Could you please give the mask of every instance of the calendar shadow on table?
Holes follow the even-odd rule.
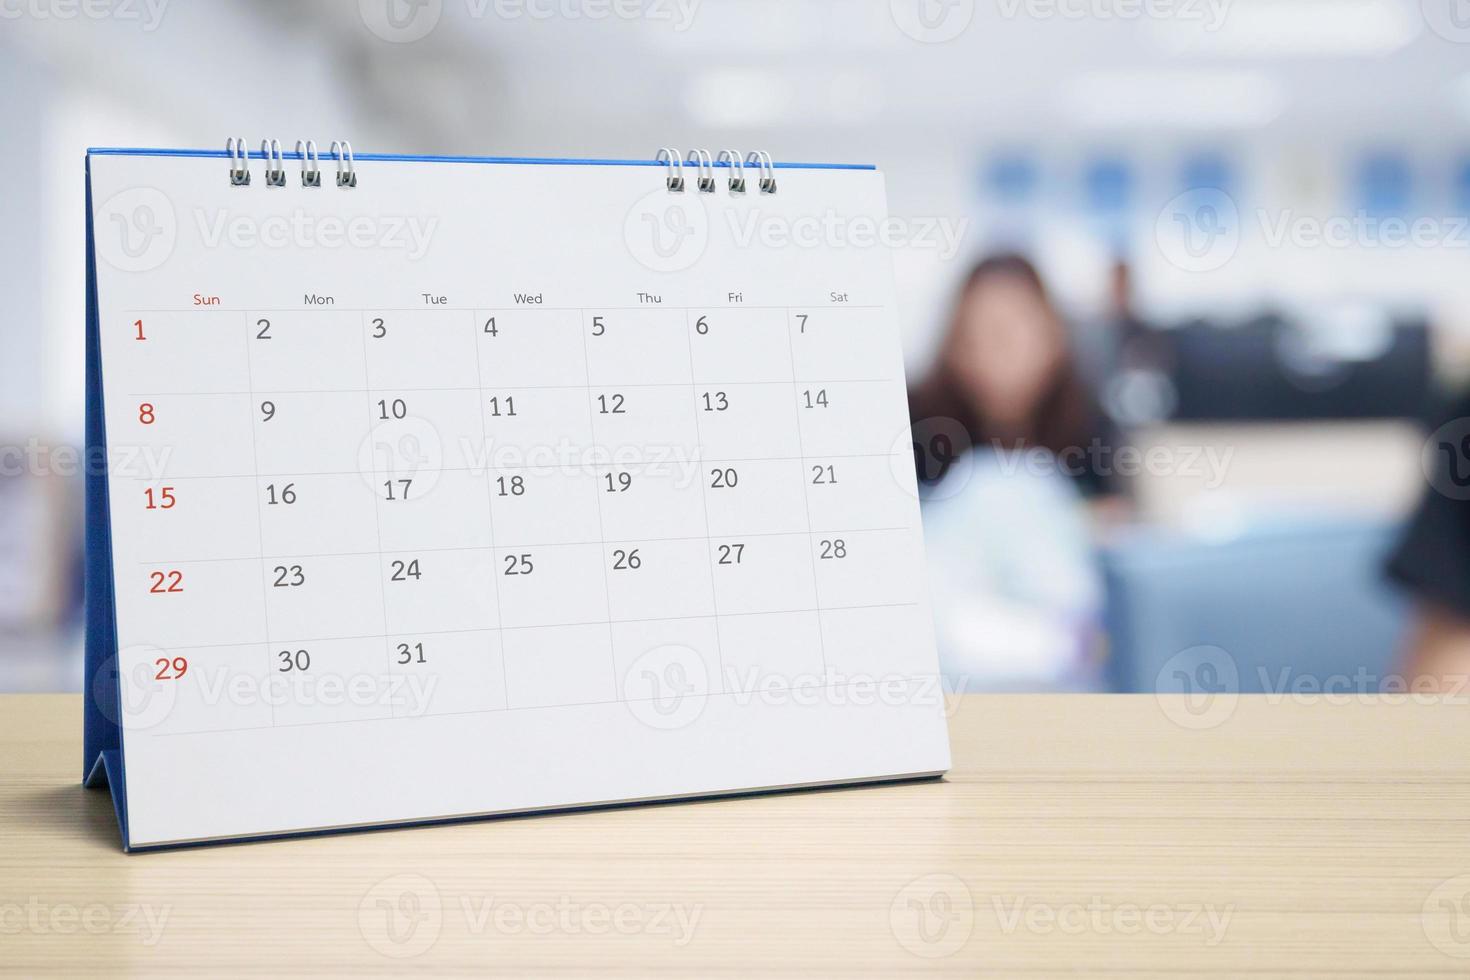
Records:
[[[73,782],[41,787],[21,792],[10,798],[15,808],[15,816],[21,824],[44,829],[49,834],[86,840],[121,852],[121,837],[110,793],[104,789],[94,790]]]
[[[263,844],[292,839],[363,834],[390,833],[476,823],[496,823],[505,821],[565,819],[596,812],[694,806],[777,797],[820,794],[858,793],[893,787],[930,784],[939,785],[949,782],[944,775],[926,775],[855,783],[740,792],[681,799],[633,801],[499,815],[460,817],[383,826],[378,825],[240,839],[199,842],[160,848],[166,850]],[[77,784],[43,788],[18,799],[20,817],[24,822],[87,839],[120,851],[121,839],[110,795],[105,789],[92,789]]]

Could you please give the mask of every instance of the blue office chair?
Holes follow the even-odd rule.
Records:
[[[1176,691],[1178,670],[1199,671],[1198,683],[1246,693],[1309,692],[1328,684],[1353,693],[1377,690],[1386,676],[1393,675],[1406,619],[1406,603],[1382,575],[1383,561],[1396,540],[1398,527],[1387,523],[1338,522],[1259,528],[1220,542],[1156,530],[1142,531],[1106,549],[1103,555],[1111,646],[1107,675],[1113,689],[1123,692]],[[1193,650],[1206,650],[1187,664]]]

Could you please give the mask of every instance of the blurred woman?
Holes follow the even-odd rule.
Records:
[[[1093,553],[1086,500],[1107,491],[1111,446],[1077,366],[1069,335],[1034,266],[1020,255],[1000,255],[979,262],[964,282],[933,368],[909,395],[939,644],[944,671],[954,687],[976,689],[1086,688],[1097,684],[1103,592]]]
[[[931,459],[920,459],[920,480],[931,484],[944,475],[940,471],[970,447],[1024,454],[1027,450],[1044,449],[1057,470],[1075,481],[1082,494],[1091,497],[1109,490],[1108,459],[1112,446],[1092,397],[1080,377],[1067,328],[1051,302],[1037,269],[1023,256],[1004,253],[981,261],[966,278],[932,370],[910,394],[910,410],[919,440],[951,421],[968,446],[954,448],[947,458],[943,442],[932,447]]]

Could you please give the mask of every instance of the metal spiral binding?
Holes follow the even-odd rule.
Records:
[[[716,185],[712,158],[708,150],[694,149],[688,153],[688,162],[697,168],[696,187],[700,193],[713,193]]]
[[[357,187],[357,176],[355,172],[355,164],[350,143],[344,140],[333,140],[329,152],[337,160],[337,167],[336,182],[338,187]]]
[[[765,151],[752,151],[743,158],[739,151],[728,149],[720,150],[717,157],[712,157],[708,150],[698,149],[690,150],[686,159],[682,159],[677,149],[665,147],[659,150],[655,159],[666,166],[666,188],[672,192],[682,192],[685,188],[684,168],[686,164],[695,170],[695,188],[702,193],[714,193],[717,183],[714,170],[717,164],[729,166],[728,190],[732,194],[744,194],[747,189],[746,166],[757,168],[757,186],[761,194],[774,194],[777,190],[775,166],[771,154]]]
[[[225,150],[229,161],[229,178],[232,186],[248,186],[251,182],[248,145],[244,138],[231,137],[226,140]],[[287,181],[284,155],[279,139],[262,139],[260,143],[260,156],[265,162],[264,174],[266,185],[272,187],[284,187]],[[303,187],[320,187],[322,182],[321,164],[316,141],[297,139],[294,154],[301,159],[301,183]],[[337,163],[336,184],[340,187],[357,187],[357,177],[351,144],[344,140],[333,140],[329,153]]]
[[[744,194],[746,190],[746,181],[744,175],[744,167],[740,151],[727,149],[721,150],[717,158],[717,162],[729,164],[731,172],[728,182],[729,192],[733,194]]]
[[[770,194],[776,193],[777,187],[774,165],[771,155],[765,151],[753,151],[747,155],[746,163],[759,166],[761,175],[758,181],[758,186],[761,193]]]
[[[685,188],[683,173],[683,163],[680,152],[676,149],[665,147],[659,150],[656,156],[656,161],[665,163],[667,168],[666,185],[667,190],[671,192],[683,192]]]
[[[264,174],[267,186],[285,187],[286,179],[285,167],[280,142],[275,139],[261,139],[261,154],[267,163]]]
[[[230,160],[229,178],[232,186],[245,186],[250,184],[250,174],[248,168],[248,148],[246,142],[243,138],[229,137],[226,142],[226,152]]]
[[[301,157],[301,182],[303,187],[320,187],[321,183],[320,163],[316,143],[312,140],[305,140],[297,139],[294,151]]]

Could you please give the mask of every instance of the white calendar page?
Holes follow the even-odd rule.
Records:
[[[268,186],[257,158],[249,186],[230,186],[222,158],[94,153],[90,159],[128,827],[132,847],[942,773],[950,762],[925,579],[889,253],[865,233],[887,213],[881,173],[854,169],[778,169],[778,192],[731,194],[722,170],[714,193],[668,192],[662,166],[357,160],[357,187],[303,187],[290,160],[285,187]]]

